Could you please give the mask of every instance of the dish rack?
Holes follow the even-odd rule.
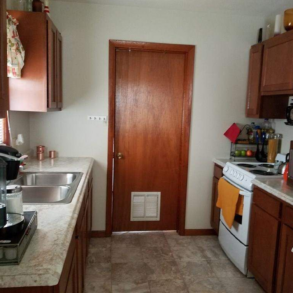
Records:
[[[246,150],[251,150],[255,153],[257,146],[257,144],[256,143],[252,143],[247,140],[236,140],[235,144],[231,142],[230,151],[230,160],[234,161],[238,161],[249,160],[255,161],[255,154],[252,155],[254,156],[237,156],[235,155],[235,151],[237,150],[241,151],[242,150],[248,151]],[[267,154],[267,140],[265,143],[265,151]],[[263,146],[259,145],[260,149]]]

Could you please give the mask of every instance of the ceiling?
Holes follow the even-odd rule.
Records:
[[[95,3],[109,5],[131,6],[164,9],[171,9],[182,10],[195,11],[218,12],[222,11],[229,12],[244,14],[260,14],[264,15],[275,14],[282,11],[287,8],[292,8],[293,4],[292,0],[53,0],[56,1],[77,2],[86,3]]]

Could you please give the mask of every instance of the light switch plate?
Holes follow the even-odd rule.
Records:
[[[91,121],[96,121],[105,122],[106,124],[107,120],[107,116],[88,116],[88,117],[87,119]]]

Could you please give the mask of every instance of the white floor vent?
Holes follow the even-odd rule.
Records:
[[[161,192],[132,192],[131,195],[131,221],[159,221],[160,219],[160,212],[161,196]]]

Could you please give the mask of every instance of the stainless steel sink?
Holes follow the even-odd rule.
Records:
[[[23,202],[26,204],[67,204],[71,202],[73,198],[77,188],[82,176],[82,173],[71,172],[67,173],[63,172],[53,172],[49,173],[26,172],[28,173],[23,173],[20,177],[10,183],[11,184],[21,185],[23,189]]]
[[[60,203],[66,201],[68,197],[68,195],[70,191],[70,187],[68,186],[57,186],[59,187],[53,186],[22,186],[23,190],[23,202],[26,203],[41,203],[45,204],[46,203]]]
[[[80,173],[24,173],[23,175],[14,181],[14,184],[32,186],[58,186],[72,184]]]

